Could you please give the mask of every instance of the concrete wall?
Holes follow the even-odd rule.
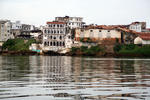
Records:
[[[133,24],[135,25],[130,25],[129,28],[131,30],[133,30],[137,32],[142,32],[142,25],[140,24]]]
[[[150,40],[142,40],[142,44],[150,44]]]
[[[83,38],[96,38],[102,40],[106,38],[121,38],[121,32],[120,32],[116,30],[107,30],[101,29],[103,30],[99,29],[89,29],[85,30],[87,29],[83,30],[81,29],[76,29],[76,32],[75,37],[78,38],[78,37]]]

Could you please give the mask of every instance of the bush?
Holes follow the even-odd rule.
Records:
[[[127,44],[129,45],[125,45],[125,49],[128,50],[133,50],[135,48],[135,44]]]
[[[75,54],[79,51],[80,53],[81,51],[83,55],[85,55],[90,56],[95,55],[100,52],[103,52],[103,49],[98,46],[92,46],[89,48],[86,46],[81,46],[80,48],[72,47],[71,50],[72,53]]]
[[[85,52],[88,48],[87,46],[82,46],[80,47],[81,51],[81,52]]]
[[[117,51],[118,54],[123,54],[123,55],[141,55],[141,56],[147,57],[150,56],[150,45],[146,45],[141,47],[133,44],[130,44],[130,45],[121,45],[121,46],[119,46],[118,47],[116,46],[114,47],[115,50],[117,48],[117,50],[119,50],[119,51]],[[119,48],[119,49],[118,49]],[[120,49],[121,48],[121,49]]]
[[[116,44],[113,49],[115,51],[113,52],[118,52],[122,49],[122,45],[118,44]]]
[[[16,39],[10,39],[5,42],[2,47],[3,50],[7,50],[6,49],[10,51],[28,51],[29,49],[29,47],[31,44],[37,42],[33,39],[31,39],[27,40],[26,44],[24,41],[24,39],[18,39],[20,38]]]
[[[73,47],[72,46],[71,51],[72,53],[76,53],[77,51],[78,49],[79,51],[79,48]]]

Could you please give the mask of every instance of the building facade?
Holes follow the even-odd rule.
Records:
[[[135,37],[134,44],[150,45],[150,33],[139,33],[138,37],[136,39]]]
[[[67,26],[71,29],[76,28],[80,28],[84,25],[83,18],[81,17],[72,17],[67,16],[63,17],[55,17],[55,21],[62,22],[68,23],[67,24]]]
[[[47,22],[47,24],[45,28],[44,26],[43,33],[43,48],[44,50],[57,51],[61,50],[65,48],[65,37],[67,33],[66,30],[66,23],[64,22]]]
[[[134,22],[129,25],[129,29],[137,32],[142,32],[146,31],[146,22]]]
[[[8,40],[9,39],[10,39],[14,38],[12,33],[11,32],[11,22],[8,20],[0,20],[0,41],[4,42]]]
[[[30,35],[30,31],[35,29],[32,27],[34,26],[26,24],[22,24],[21,35]]]
[[[90,41],[87,39],[89,39],[94,42],[99,42],[99,44],[115,44],[117,41],[121,43],[127,44],[134,43],[134,38],[137,36],[136,33],[133,32],[127,29],[123,28],[110,26],[105,26],[102,25],[98,26],[90,26],[86,28],[80,28],[76,29],[75,36],[75,40],[78,41],[86,40]]]
[[[12,22],[11,25],[11,32],[14,36],[15,37],[16,37],[21,34],[22,25],[20,21],[15,21],[17,22]]]

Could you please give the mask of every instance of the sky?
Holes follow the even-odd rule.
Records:
[[[58,16],[63,16],[80,17],[84,17],[83,21],[87,23],[88,24],[109,25],[123,25],[132,23],[130,22],[139,21],[143,21],[147,22],[147,27],[149,27],[150,29],[150,0],[0,0],[0,19],[8,19],[13,21],[20,20],[21,22],[22,23],[36,25],[36,26],[45,25],[47,21],[52,21]]]

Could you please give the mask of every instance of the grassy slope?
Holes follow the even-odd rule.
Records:
[[[8,40],[4,43],[2,48],[4,49],[2,50],[6,50],[7,49],[9,51],[28,51],[29,50],[29,46],[32,45],[30,44],[35,42],[35,40],[33,39],[26,40],[22,39],[10,39]]]

